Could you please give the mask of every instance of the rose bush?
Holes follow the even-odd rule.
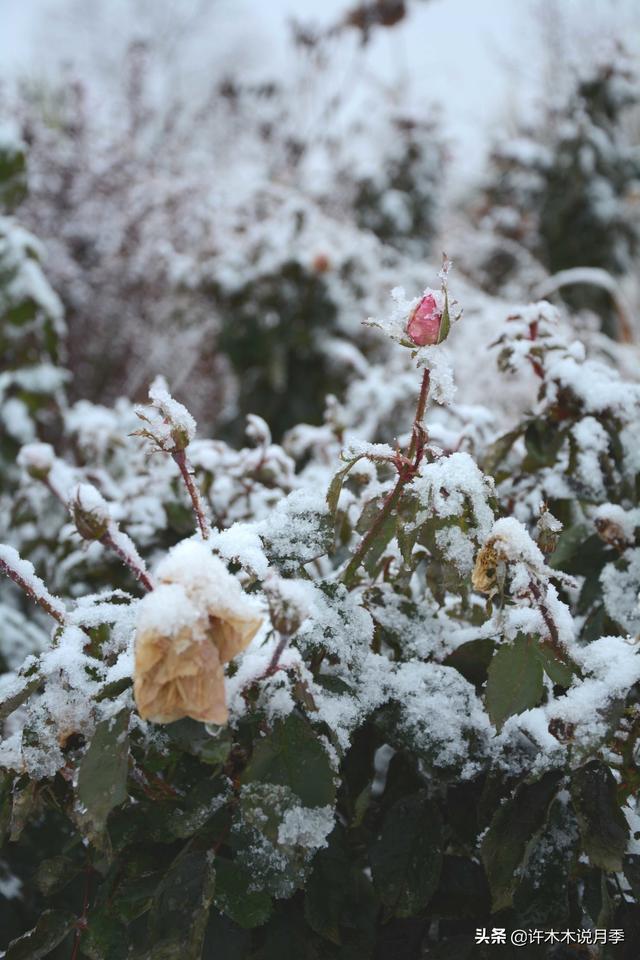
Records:
[[[496,948],[476,943],[476,928],[624,928],[628,946],[607,947],[604,956],[622,957],[639,929],[640,816],[637,808],[640,658],[638,645],[640,389],[569,336],[557,310],[542,302],[511,313],[495,346],[495,387],[513,377],[532,385],[528,411],[505,432],[490,426],[487,411],[455,404],[445,339],[466,321],[449,293],[446,263],[440,289],[409,300],[397,289],[390,318],[373,322],[396,342],[397,368],[413,387],[414,417],[394,424],[397,443],[386,443],[383,418],[358,437],[367,385],[393,367],[372,368],[352,384],[342,404],[332,399],[322,426],[300,425],[278,447],[257,415],[249,421],[250,446],[237,451],[218,440],[198,440],[194,420],[160,382],[152,386],[149,405],[136,410],[124,400],[112,411],[80,403],[60,417],[61,457],[39,439],[23,446],[11,473],[9,544],[0,548],[0,566],[9,578],[3,590],[1,795],[0,822],[5,839],[0,878],[10,897],[1,919],[7,960],[30,957],[160,960],[167,958],[483,958]],[[522,948],[527,957],[561,956],[545,943]],[[18,633],[26,660],[14,657]]]

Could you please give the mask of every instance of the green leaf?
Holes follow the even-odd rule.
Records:
[[[350,863],[344,842],[343,830],[337,826],[330,836],[327,848],[321,850],[315,857],[313,872],[307,883],[305,893],[305,917],[310,926],[315,932],[338,945],[342,942],[340,928],[340,924],[348,894],[349,883]]]
[[[600,569],[606,559],[606,549],[604,544],[588,525],[579,523],[564,529],[559,536],[556,547],[549,559],[549,564],[552,568],[561,570],[570,574],[587,576]]]
[[[251,889],[253,878],[246,868],[234,861],[217,857],[215,866],[216,870],[216,886],[214,903],[218,909],[241,927],[249,929],[263,925],[270,917],[272,910],[272,899],[266,891]]]
[[[248,960],[252,939],[251,932],[233,923],[227,916],[212,908],[207,927],[202,960]]]
[[[365,568],[370,575],[373,576],[376,566],[388,544],[395,534],[397,523],[397,517],[392,514],[386,517],[373,540],[370,542],[364,562]]]
[[[513,798],[503,803],[494,815],[481,846],[481,859],[484,864],[492,895],[494,912],[510,906],[517,879],[517,873],[524,859],[529,842],[545,822],[549,806],[553,798],[562,775],[560,771],[549,771],[537,782],[530,784],[523,783],[516,790]]]
[[[81,955],[87,957],[91,960],[125,960],[129,955],[129,938],[126,927],[111,915],[107,909],[93,911],[89,914],[87,930],[83,932],[81,940]]]
[[[518,635],[513,644],[500,645],[495,653],[489,666],[486,690],[486,705],[491,719],[499,729],[507,718],[537,705],[541,698],[544,690],[542,665],[537,653],[537,643],[535,638]]]
[[[489,446],[483,460],[482,464],[484,472],[492,476],[495,474],[497,469],[505,458],[516,441],[523,431],[520,426],[500,437]]]
[[[337,472],[332,479],[329,486],[326,497],[327,504],[332,515],[335,515],[341,490],[344,482],[348,474],[357,461],[363,458],[363,453],[348,461],[347,465]]]
[[[450,332],[451,323],[448,293],[445,288],[444,295],[444,307],[441,319],[437,343],[441,343],[446,340]]]
[[[11,825],[11,804],[12,778],[11,774],[7,771],[0,770],[0,849],[4,844]]]
[[[46,910],[40,917],[35,928],[10,943],[6,953],[6,960],[38,960],[47,956],[64,940],[74,927],[76,922],[75,916],[67,911],[55,910]]]
[[[232,737],[228,728],[222,727],[213,735],[208,733],[203,723],[187,718],[170,724],[165,729],[168,736],[176,746],[207,764],[216,765],[224,764],[230,752],[232,744]]]
[[[578,821],[584,849],[593,865],[609,872],[622,870],[622,858],[626,850],[629,833],[627,821],[618,804],[616,781],[608,766],[602,761],[594,759],[573,772],[571,784],[571,796]]]
[[[207,825],[221,808],[224,785],[219,778],[214,777],[200,780],[191,788],[183,802],[183,806],[175,808],[163,818],[167,833],[176,838],[187,839]]]
[[[362,535],[366,534],[378,515],[385,499],[384,495],[380,495],[367,501],[364,506],[357,522],[355,526],[355,530]]]
[[[549,678],[554,684],[567,688],[570,686],[574,676],[574,671],[571,665],[564,662],[556,657],[553,652],[541,644],[536,646],[536,651],[545,672]]]
[[[18,840],[27,822],[34,811],[36,804],[36,781],[22,778],[14,784],[12,798],[9,828],[9,838],[12,842]]]
[[[490,894],[485,874],[481,866],[470,859],[460,856],[446,855],[443,860],[443,867],[437,890],[429,903],[429,915],[436,917],[450,918],[473,917],[487,914],[490,909]]]
[[[486,681],[488,668],[495,650],[495,642],[490,638],[480,638],[475,640],[467,641],[459,646],[443,661],[444,665],[453,667],[467,680],[477,686],[481,685]]]
[[[44,896],[48,897],[56,893],[63,888],[80,873],[83,868],[83,864],[73,860],[66,856],[61,855],[42,861],[38,866],[34,879],[36,887]]]
[[[113,717],[102,721],[97,725],[89,747],[79,765],[77,792],[77,816],[80,827],[95,842],[103,834],[109,814],[113,808],[127,800],[126,784],[128,768],[129,746],[127,735],[129,712],[126,708]]]
[[[529,847],[527,860],[514,893],[513,903],[518,915],[517,926],[547,928],[555,926],[567,927],[570,922],[569,896],[570,888],[569,876],[574,866],[578,836],[574,812],[571,806],[556,797],[550,805],[546,824]]]
[[[145,960],[200,960],[210,907],[213,900],[215,885],[214,854],[207,850],[195,850],[188,847],[181,852],[168,869],[156,892],[150,913],[147,940],[151,948],[145,955]]]
[[[374,841],[370,851],[370,860],[374,885],[383,903],[394,910],[395,914],[400,917],[414,916],[424,908],[437,888],[442,866],[443,840],[443,828],[441,816],[436,805],[422,792],[403,798],[393,805],[385,817],[381,832]]]
[[[611,899],[609,894],[606,873],[600,869],[593,868],[583,868],[581,879],[583,888],[582,897],[583,908],[596,927],[606,927],[611,916]]]
[[[530,421],[524,433],[524,437],[527,454],[523,466],[525,470],[534,471],[541,467],[554,465],[558,454],[565,440],[566,434],[554,425],[550,425],[546,420],[541,418]]]
[[[241,779],[242,784],[258,782],[275,784],[288,787],[297,795],[304,806],[314,807],[332,804],[335,796],[333,773],[327,752],[308,721],[296,712],[290,714],[283,720],[276,721],[270,733],[258,742]]]

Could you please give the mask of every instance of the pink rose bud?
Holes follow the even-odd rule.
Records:
[[[410,339],[418,346],[434,345],[438,343],[442,318],[442,314],[432,294],[426,294],[414,309],[409,319],[407,327],[407,333]]]

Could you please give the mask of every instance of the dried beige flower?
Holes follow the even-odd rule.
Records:
[[[497,570],[501,558],[493,542],[489,542],[482,547],[478,553],[472,575],[472,584],[474,589],[481,593],[490,594],[494,592],[496,588]]]
[[[134,694],[139,713],[143,718],[159,723],[169,723],[187,716],[208,723],[225,724],[228,718],[225,694],[223,665],[247,647],[261,626],[262,617],[255,601],[246,595],[238,582],[202,542],[190,540],[176,546],[156,569],[158,587],[140,601],[135,646]]]

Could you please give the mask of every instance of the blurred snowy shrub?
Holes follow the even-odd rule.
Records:
[[[0,129],[0,354],[2,360],[0,374],[0,494],[21,445],[35,438],[37,433],[49,428],[55,431],[56,415],[67,374],[62,367],[62,339],[66,332],[62,305],[43,272],[42,261],[44,256],[42,245],[10,214],[25,194],[25,145],[11,127]]]
[[[524,281],[533,286],[547,271],[553,274],[574,268],[599,268],[617,277],[631,270],[640,249],[640,157],[627,116],[640,102],[640,88],[634,62],[618,48],[578,76],[568,97],[546,105],[537,125],[521,129],[518,135],[499,144],[493,154],[488,184],[478,211],[478,266],[473,277],[487,289],[512,294]],[[573,308],[589,307],[607,320],[610,333],[614,329],[610,295],[577,281],[562,291]]]
[[[640,391],[565,335],[557,312],[545,302],[513,311],[496,346],[499,369],[490,371],[495,397],[512,376],[540,385],[523,420],[499,436],[486,409],[457,405],[446,350],[465,322],[447,289],[447,263],[438,286],[410,299],[397,288],[390,316],[370,321],[388,337],[398,364],[361,365],[342,401],[329,397],[323,425],[298,425],[277,445],[263,417],[249,416],[247,448],[195,437],[195,420],[157,379],[144,406],[121,400],[111,409],[80,401],[65,411],[60,453],[36,438],[22,448],[7,545],[0,546],[0,567],[6,576],[1,656],[0,826],[3,834],[1,925],[7,960],[31,957],[98,960],[348,958],[490,957],[473,935],[479,927],[638,928],[640,677],[638,641]],[[527,948],[532,959],[553,956],[545,943]],[[411,393],[415,413],[399,421]],[[215,714],[220,725],[193,719]]]
[[[347,339],[367,346],[359,325],[364,297],[379,299],[365,308],[378,309],[402,258],[422,258],[431,247],[438,223],[444,163],[444,149],[432,114],[406,111],[384,90],[371,91],[355,111],[351,87],[325,80],[344,58],[346,43],[356,70],[360,54],[350,38],[320,37],[304,41],[300,36],[291,59],[299,65],[290,79],[249,83],[214,70],[205,94],[193,102],[169,91],[160,98],[156,89],[158,49],[133,42],[113,78],[67,75],[43,84],[26,83],[15,96],[12,112],[29,146],[29,191],[19,210],[23,222],[47,244],[49,275],[64,304],[67,316],[71,397],[109,402],[124,394],[140,399],[145,384],[160,371],[177,387],[189,384],[190,402],[200,422],[237,441],[245,413],[264,410],[276,439],[297,422],[319,420],[327,391],[343,389],[349,370]],[[380,282],[381,263],[390,270],[388,282]]]

